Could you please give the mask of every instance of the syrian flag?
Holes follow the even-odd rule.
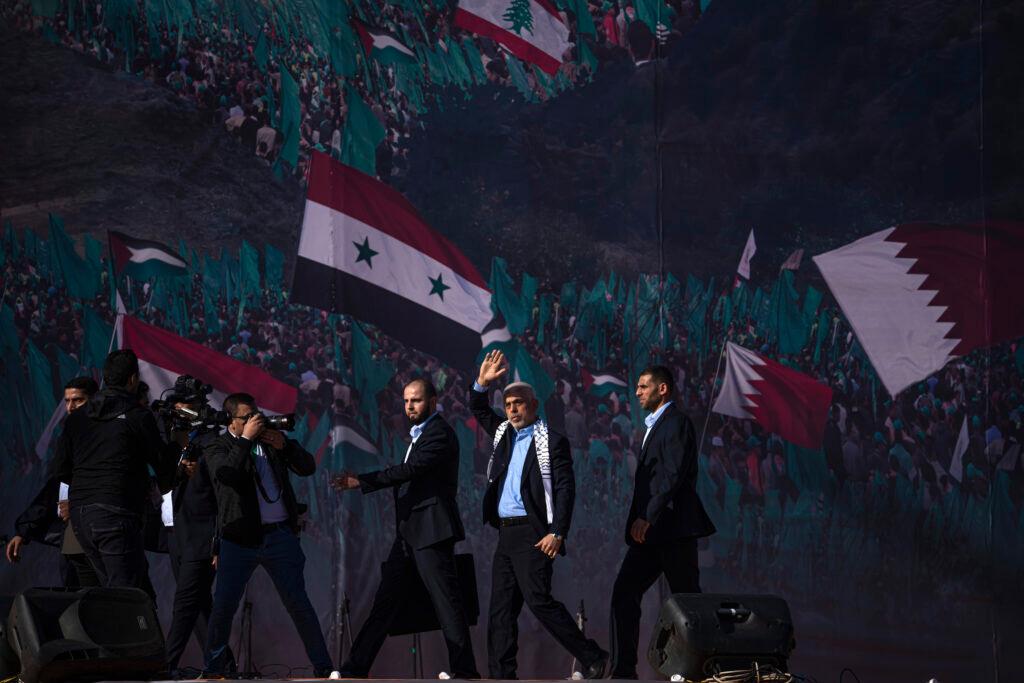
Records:
[[[173,386],[179,375],[190,375],[212,386],[210,401],[215,408],[220,409],[224,399],[232,393],[243,392],[251,394],[256,400],[258,407],[265,413],[282,414],[294,412],[298,394],[297,388],[276,379],[261,369],[208,349],[202,345],[136,319],[130,316],[119,316],[116,332],[120,348],[132,349],[139,359],[140,379],[149,385],[151,398],[158,397]]]
[[[581,377],[585,391],[593,395],[604,397],[612,393],[627,391],[628,385],[625,381],[615,376],[608,374],[602,374],[594,375],[585,369],[581,369]]]
[[[813,257],[881,380],[892,396],[942,368],[949,360],[979,348],[1024,336],[1024,289],[1019,285],[1020,264],[1024,262],[1024,223],[991,222],[986,225],[905,224],[874,233],[838,249]]]
[[[411,347],[418,348],[460,368],[470,368],[482,346],[481,336],[493,319],[490,291],[477,269],[456,246],[425,223],[413,206],[392,187],[316,151],[312,156],[308,191],[290,300],[332,312],[348,314],[380,327],[383,331]]]
[[[142,280],[160,276],[182,276],[187,274],[187,264],[179,255],[166,246],[154,241],[138,239],[119,232],[108,231],[108,243],[116,274],[122,274]]]
[[[505,46],[518,58],[536,65],[549,75],[556,74],[563,60],[563,55],[572,45],[569,40],[570,33],[550,0],[459,0],[455,15],[455,24],[464,29],[489,38]]]
[[[745,279],[750,280],[750,263],[756,252],[756,244],[753,229],[751,229],[737,268],[738,275]]]
[[[718,413],[742,419],[753,419],[767,431],[777,434],[787,441],[806,448],[820,448],[832,396],[832,389],[808,376],[727,341],[727,356],[724,382],[712,410]]]
[[[418,61],[414,52],[393,34],[382,29],[370,27],[357,19],[353,18],[352,22],[357,31],[366,54],[382,64],[412,64]]]

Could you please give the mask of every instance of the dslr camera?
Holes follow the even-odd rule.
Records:
[[[173,387],[159,400],[153,401],[150,408],[161,417],[168,428],[173,431],[206,431],[228,425],[231,420],[225,411],[214,409],[209,403],[209,395],[212,391],[212,386],[204,383],[200,380],[189,375],[182,375],[177,378]],[[176,404],[189,404],[177,408]]]

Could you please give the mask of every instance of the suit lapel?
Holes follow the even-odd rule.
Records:
[[[668,406],[655,423],[645,441],[641,453],[640,461],[643,462],[646,458],[648,450],[657,432],[665,421],[670,412],[675,409],[674,402],[672,405]]]

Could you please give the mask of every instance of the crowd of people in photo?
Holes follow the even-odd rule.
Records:
[[[630,308],[650,276],[632,284],[613,275],[588,288],[543,292],[523,302],[528,319],[514,341],[552,383],[543,403],[546,419],[570,439],[579,486],[595,494],[580,498],[572,533],[614,564],[622,531],[612,521],[626,514],[643,431],[642,413],[631,397],[638,356],[663,362],[676,372],[677,400],[702,435],[699,491],[719,532],[702,544],[702,564],[746,581],[824,595],[844,576],[853,585],[882,581],[899,566],[916,566],[923,582],[980,580],[992,571],[1016,577],[1021,570],[1022,469],[1020,459],[1024,347],[1014,343],[967,355],[893,399],[883,392],[841,313],[826,303],[813,317],[806,347],[781,360],[832,386],[834,399],[821,450],[801,449],[761,430],[755,422],[712,414],[720,350],[727,339],[772,356],[777,343],[764,328],[767,295],[724,321],[723,303],[736,297],[733,288],[664,296],[664,322],[654,336],[644,339],[631,330]],[[202,272],[193,272],[176,285],[188,309],[184,316],[154,302],[155,282],[120,282],[131,314],[255,366],[300,389],[298,415],[357,425],[378,448],[375,456],[354,455],[338,444],[310,444],[311,451],[321,447],[319,475],[306,479],[298,493],[311,505],[307,532],[327,543],[333,542],[338,520],[359,518],[353,534],[383,532],[387,499],[341,500],[325,484],[331,471],[399,461],[406,449],[401,390],[414,377],[429,376],[437,388],[442,412],[459,434],[463,461],[459,499],[462,510],[478,510],[490,442],[467,405],[471,377],[352,319],[288,303],[286,287],[266,284],[244,302],[220,296],[211,317]],[[22,354],[29,340],[57,366],[57,354],[78,358],[83,347],[85,307],[112,324],[109,286],[91,302],[69,297],[57,274],[23,250],[17,258],[6,248],[4,307],[10,309]],[[5,487],[43,464],[30,448],[14,447],[0,466]],[[610,589],[610,578],[588,563],[569,561],[574,579],[591,583],[597,595]],[[698,346],[686,309],[697,294],[719,301],[703,311],[704,341]],[[587,375],[617,376],[624,384],[609,392],[588,386]],[[467,523],[469,548],[487,546],[487,532]],[[961,458],[953,458],[964,420],[970,441]]]

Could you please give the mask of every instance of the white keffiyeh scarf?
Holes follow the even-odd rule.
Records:
[[[544,420],[537,420],[534,424],[533,438],[539,469],[541,474],[544,491],[548,525],[553,522],[553,515],[549,435],[548,426]],[[492,453],[488,463],[487,473],[488,481],[491,481],[491,473],[497,448],[511,423],[506,420],[500,424],[495,433],[492,448]]]

